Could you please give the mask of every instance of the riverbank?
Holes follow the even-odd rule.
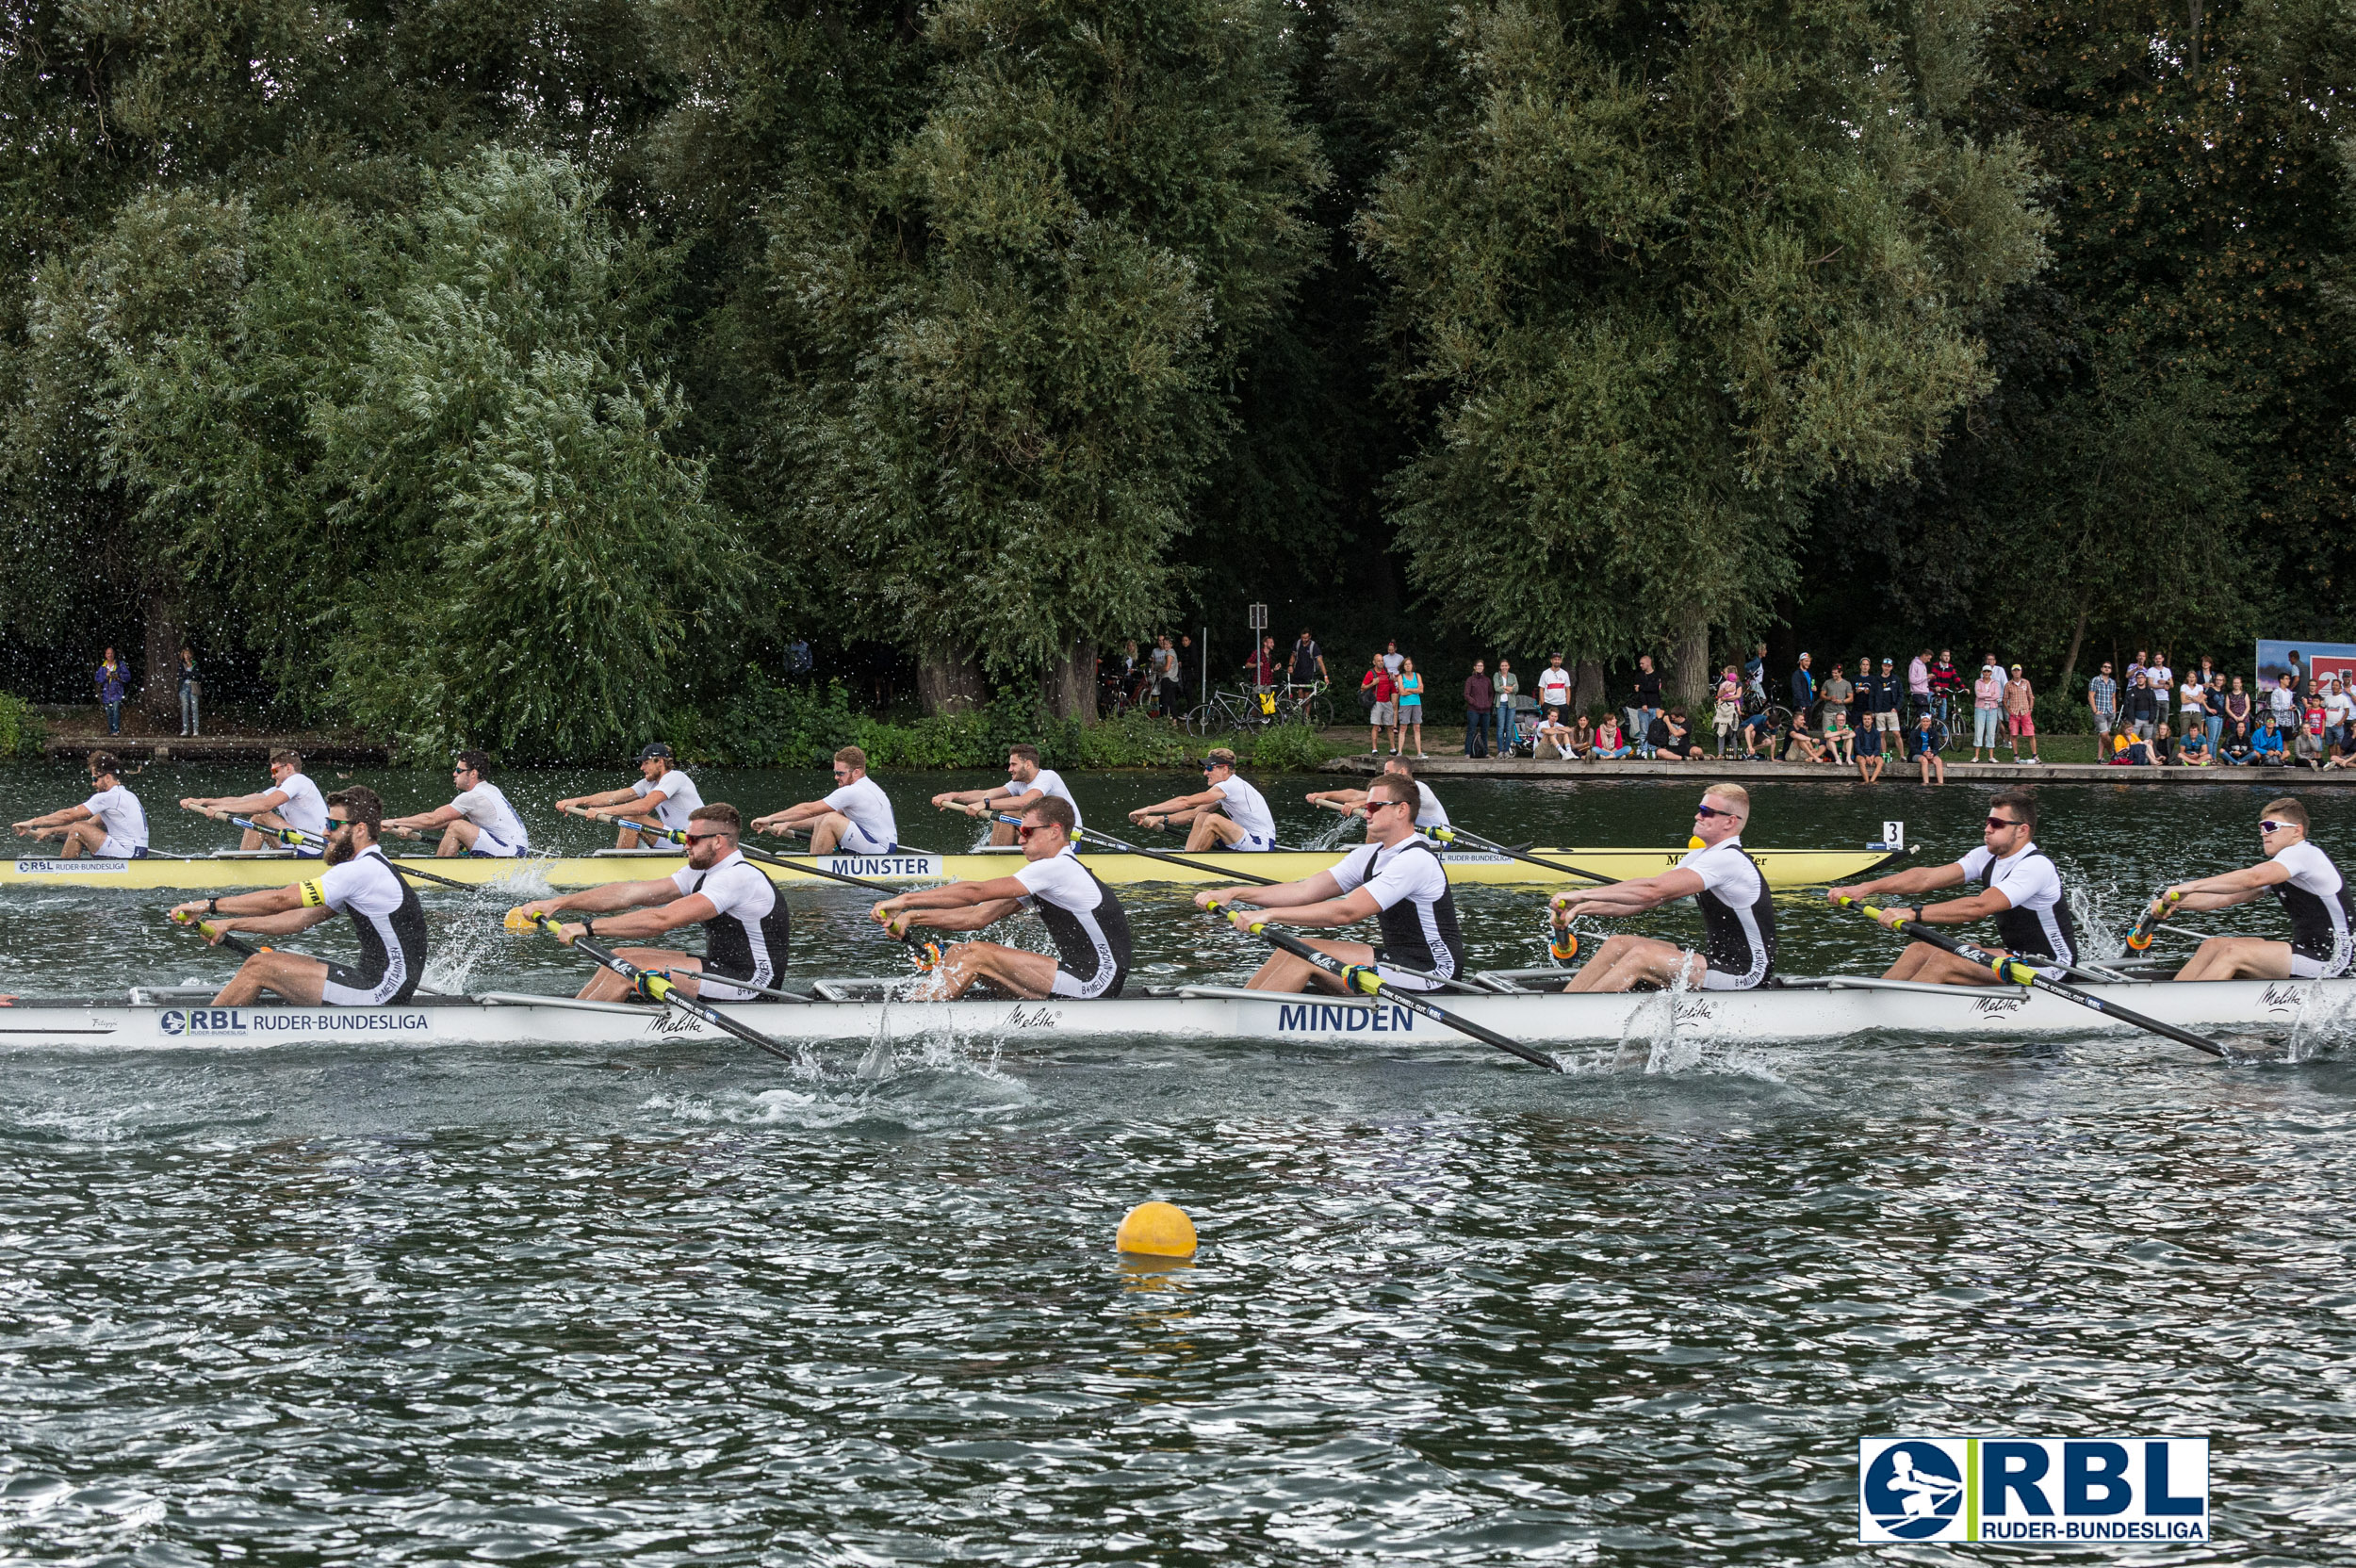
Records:
[[[1436,754],[1412,762],[1418,778],[1487,777],[1538,780],[1691,777],[1707,780],[1807,782],[1856,784],[1860,781],[1855,766],[1717,760],[1688,762],[1659,760],[1575,761],[1555,760],[1474,760]],[[1949,761],[1946,770],[1946,784],[2050,783],[2064,782],[2141,786],[2246,784],[2288,789],[2356,787],[2356,769],[2331,771],[2247,767],[2121,767],[2086,764],[1973,763]],[[1371,776],[1389,760],[1388,752],[1334,759],[1322,765],[1325,772]],[[1917,767],[1892,761],[1878,784],[1923,788]]]

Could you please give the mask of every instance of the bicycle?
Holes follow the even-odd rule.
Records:
[[[1186,734],[1201,736],[1256,730],[1277,721],[1274,711],[1263,708],[1259,694],[1249,689],[1215,689],[1208,701],[1186,713],[1181,721]]]

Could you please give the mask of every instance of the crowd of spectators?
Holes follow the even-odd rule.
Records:
[[[2088,684],[2087,697],[2104,758],[2116,766],[2223,766],[2332,769],[2356,766],[2356,695],[2339,674],[2318,675],[2303,664],[2257,693],[2247,690],[2243,677],[2222,677],[2206,657],[2179,678],[2165,654],[2139,650],[2121,678],[2105,662]]]

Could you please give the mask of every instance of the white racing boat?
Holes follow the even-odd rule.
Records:
[[[1476,975],[1481,991],[1434,996],[1448,1011],[1542,1050],[1677,1040],[1750,1044],[1824,1039],[1877,1032],[1967,1037],[2132,1036],[2141,1032],[2050,994],[2013,987],[1953,988],[1858,977],[1803,978],[1754,992],[1672,992],[1569,996],[1523,988],[1550,972],[1503,971]],[[1394,1002],[1266,993],[1208,985],[1099,1001],[914,1001],[902,998],[909,980],[811,981],[812,1002],[728,1004],[728,1016],[782,1043],[818,1045],[957,1039],[1023,1048],[1064,1041],[1191,1040],[1366,1047],[1457,1045],[1476,1053],[1486,1048]],[[414,1047],[473,1043],[628,1046],[679,1039],[730,1041],[726,1032],[666,1006],[509,992],[422,998],[390,1007],[214,1006],[201,988],[164,987],[105,999],[17,999],[0,1008],[0,1048],[228,1049],[361,1040]],[[2163,1021],[2209,1036],[2265,1035],[2263,1054],[2281,1055],[2284,1041],[2332,1037],[2356,1004],[2356,977],[2324,981],[2102,984],[2085,988]],[[2146,1034],[2157,1050],[2178,1049]]]

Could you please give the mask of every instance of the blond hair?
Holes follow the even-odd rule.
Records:
[[[2277,818],[2299,826],[2303,832],[2310,827],[2309,818],[2302,803],[2294,797],[2282,797],[2268,803],[2264,808],[2264,815],[2269,818]]]
[[[1746,790],[1738,784],[1728,783],[1715,783],[1707,788],[1704,792],[1704,799],[1714,797],[1732,805],[1739,819],[1746,823],[1750,808],[1750,800]]]

